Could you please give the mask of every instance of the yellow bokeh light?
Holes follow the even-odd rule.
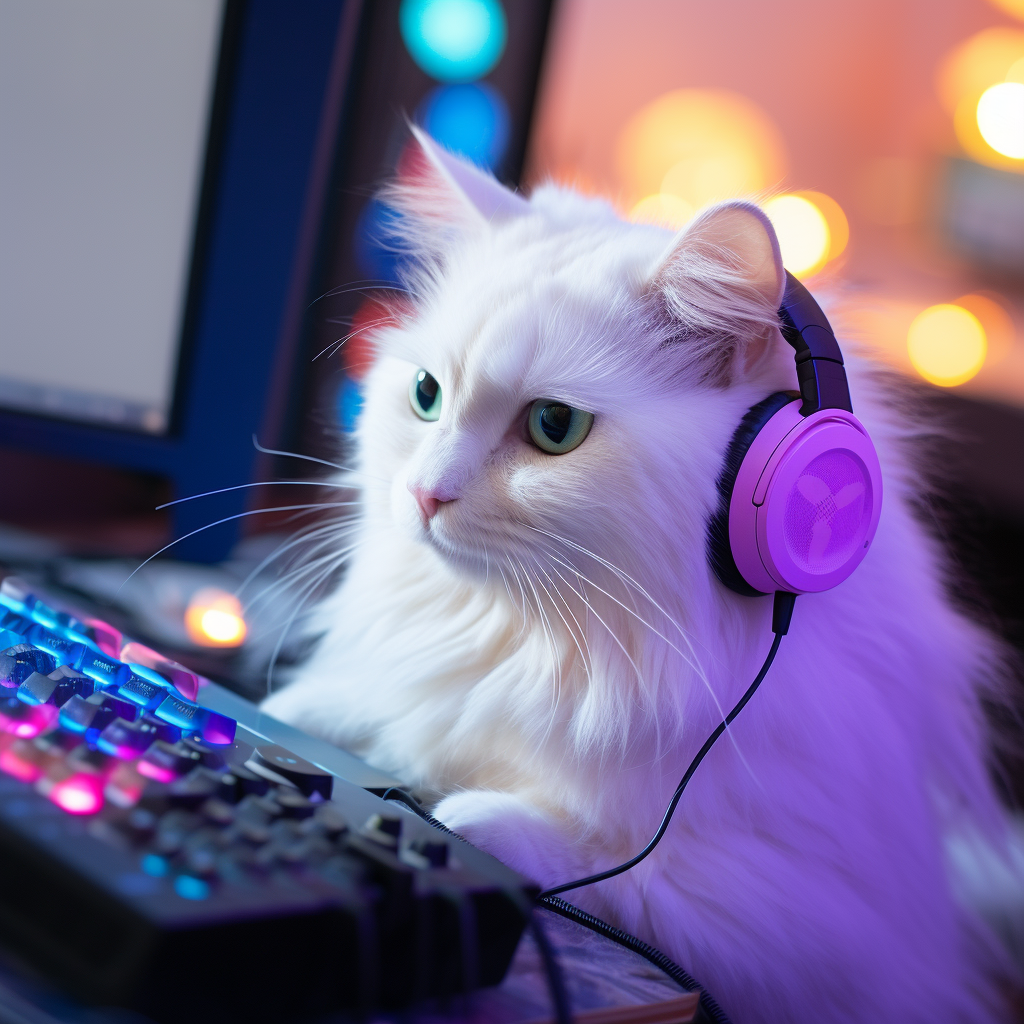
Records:
[[[844,251],[849,241],[849,224],[845,213],[837,201],[825,194],[815,191],[801,191],[794,194],[811,202],[820,212],[828,225],[829,233],[829,245],[826,261],[832,261]]]
[[[1024,0],[989,0],[993,5],[1004,12],[1014,17],[1024,19]]]
[[[986,336],[987,346],[986,365],[993,366],[1010,354],[1014,346],[1016,332],[1014,324],[1004,305],[1006,300],[994,293],[969,293],[954,300],[954,304],[967,310],[979,319]]]
[[[976,110],[976,116],[979,130],[985,142],[1001,155],[1017,160],[1024,160],[1024,84],[1016,82],[1002,82],[987,89],[979,99]]]
[[[965,99],[974,105],[985,90],[999,82],[1016,79],[1007,77],[1013,74],[1017,62],[1024,58],[1024,31],[1006,27],[997,27],[984,30],[971,37],[951,52],[940,68],[937,85],[940,98],[948,111],[953,114]]]
[[[696,210],[710,202],[758,192],[777,184],[785,172],[784,148],[778,132],[770,118],[746,97],[724,90],[700,89],[678,89],[663,95],[637,112],[624,127],[617,144],[617,163],[622,182],[633,202],[660,193],[674,196]]]
[[[659,193],[644,198],[633,207],[629,215],[630,220],[637,223],[646,223],[677,230],[684,226],[694,215],[694,208],[688,203],[671,194]]]
[[[803,195],[787,194],[775,197],[764,204],[764,210],[772,222],[777,234],[784,264],[789,271],[797,276],[809,276],[821,268],[828,259],[830,250],[830,233],[828,224],[821,210],[811,201]]]
[[[947,387],[957,386],[973,378],[984,364],[987,350],[987,340],[984,328],[978,318],[962,306],[951,304],[939,304],[926,309],[917,316],[911,324],[907,336],[907,350],[912,365],[923,378],[936,385]]]
[[[186,609],[184,619],[186,631],[193,642],[202,646],[215,647],[238,647],[244,640],[248,630],[243,616],[241,603],[235,595],[211,586],[198,591],[191,599]]]

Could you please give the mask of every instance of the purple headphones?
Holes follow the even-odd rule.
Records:
[[[787,285],[779,312],[782,334],[795,350],[800,393],[777,392],[748,410],[732,438],[718,484],[721,504],[709,527],[708,558],[719,580],[733,591],[750,596],[782,591],[798,594],[828,590],[845,580],[865,557],[879,522],[882,493],[881,471],[874,446],[865,428],[854,415],[841,351],[827,318],[806,288],[787,271]]]

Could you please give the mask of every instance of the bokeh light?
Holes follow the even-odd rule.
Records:
[[[775,197],[764,204],[764,210],[771,220],[778,237],[784,266],[796,276],[810,276],[822,268],[829,258],[831,238],[828,222],[819,207],[803,195],[786,194]]]
[[[966,153],[974,160],[997,168],[1024,171],[1022,158],[1008,154],[1024,150],[1024,127],[1014,128],[1024,117],[1024,109],[1016,90],[995,87],[1024,83],[1024,31],[1006,27],[996,27],[977,33],[954,50],[942,65],[937,83],[940,98],[951,113],[957,138]]]
[[[660,193],[674,196],[696,210],[713,201],[756,193],[775,185],[785,173],[785,152],[779,133],[770,118],[746,97],[726,90],[680,89],[664,94],[638,111],[625,126],[617,142],[617,166],[631,204]]]
[[[1010,15],[1024,20],[1024,0],[990,0],[993,6]]]
[[[646,223],[677,230],[683,227],[694,216],[695,210],[691,204],[674,195],[663,193],[658,193],[645,197],[630,210],[629,219],[637,223]]]
[[[910,325],[907,337],[907,349],[912,365],[923,378],[934,384],[945,387],[957,386],[973,378],[984,364],[987,350],[987,338],[982,324],[974,314],[961,306],[952,304],[940,304],[929,307],[919,314]]]
[[[430,76],[444,82],[468,82],[486,75],[496,65],[504,50],[507,36],[507,24],[504,10],[499,0],[403,0],[400,10],[400,28],[403,40],[415,62]]]
[[[829,229],[829,244],[826,261],[830,262],[838,257],[846,248],[849,241],[849,224],[846,214],[838,202],[827,194],[816,191],[800,191],[793,194],[805,199],[814,205],[824,217]]]
[[[247,626],[243,616],[241,603],[235,595],[214,587],[200,589],[191,599],[185,611],[184,622],[187,634],[193,642],[201,646],[229,648],[241,646],[247,633]]]
[[[986,143],[1003,156],[1018,160],[1024,160],[1024,84],[1016,82],[1002,82],[987,89],[978,100],[976,116],[979,130]]]
[[[976,292],[964,295],[954,300],[954,304],[967,310],[977,318],[983,327],[987,341],[986,367],[996,365],[1009,354],[1013,347],[1016,333],[1014,324],[1004,304],[1006,300],[994,293]]]
[[[510,117],[506,102],[497,91],[485,83],[443,85],[430,92],[421,106],[419,119],[425,129],[437,142],[477,164],[492,169],[500,162],[506,151],[510,135]]]

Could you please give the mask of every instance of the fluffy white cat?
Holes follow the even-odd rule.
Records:
[[[410,285],[415,310],[382,334],[358,432],[358,483],[363,501],[357,546],[342,586],[316,611],[322,639],[293,682],[264,704],[269,712],[358,753],[434,797],[441,821],[546,887],[629,859],[652,837],[682,772],[714,726],[748,686],[771,644],[771,599],[739,597],[719,584],[708,564],[706,537],[726,448],[745,410],[773,392],[797,387],[793,354],[776,325],[785,276],[771,224],[755,206],[733,202],[704,211],[680,234],[622,222],[604,202],[546,185],[524,201],[420,137],[388,199],[402,210],[405,241],[417,257]],[[863,565],[834,591],[798,598],[790,632],[762,688],[698,769],[659,848],[625,875],[568,894],[570,899],[660,947],[696,975],[736,1021],[976,1021],[1000,1019],[1006,966],[991,934],[953,895],[942,844],[951,831],[1004,843],[1005,820],[987,775],[979,689],[999,676],[999,647],[945,599],[941,555],[910,513],[916,485],[905,448],[920,426],[856,359],[848,359],[853,400],[880,453],[885,491],[880,528]],[[546,398],[563,436],[551,452],[528,413]]]

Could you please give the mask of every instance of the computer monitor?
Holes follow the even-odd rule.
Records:
[[[272,448],[302,419],[319,379],[308,370],[320,336],[336,309],[316,297],[346,284],[357,271],[337,255],[350,250],[352,196],[362,203],[388,172],[390,141],[435,82],[408,32],[410,13],[436,27],[468,5],[444,0],[160,0],[142,5],[130,0],[0,0],[0,364],[0,447],[165,477],[172,498],[251,483],[262,470],[253,436]],[[547,0],[504,6],[497,0],[478,0],[484,15],[508,22],[506,53],[490,78],[513,82],[512,133],[519,142],[503,173],[518,176],[549,6]],[[176,556],[211,562],[227,555],[248,502],[245,489],[173,507]],[[41,472],[17,485],[51,490],[73,515],[74,498]]]

